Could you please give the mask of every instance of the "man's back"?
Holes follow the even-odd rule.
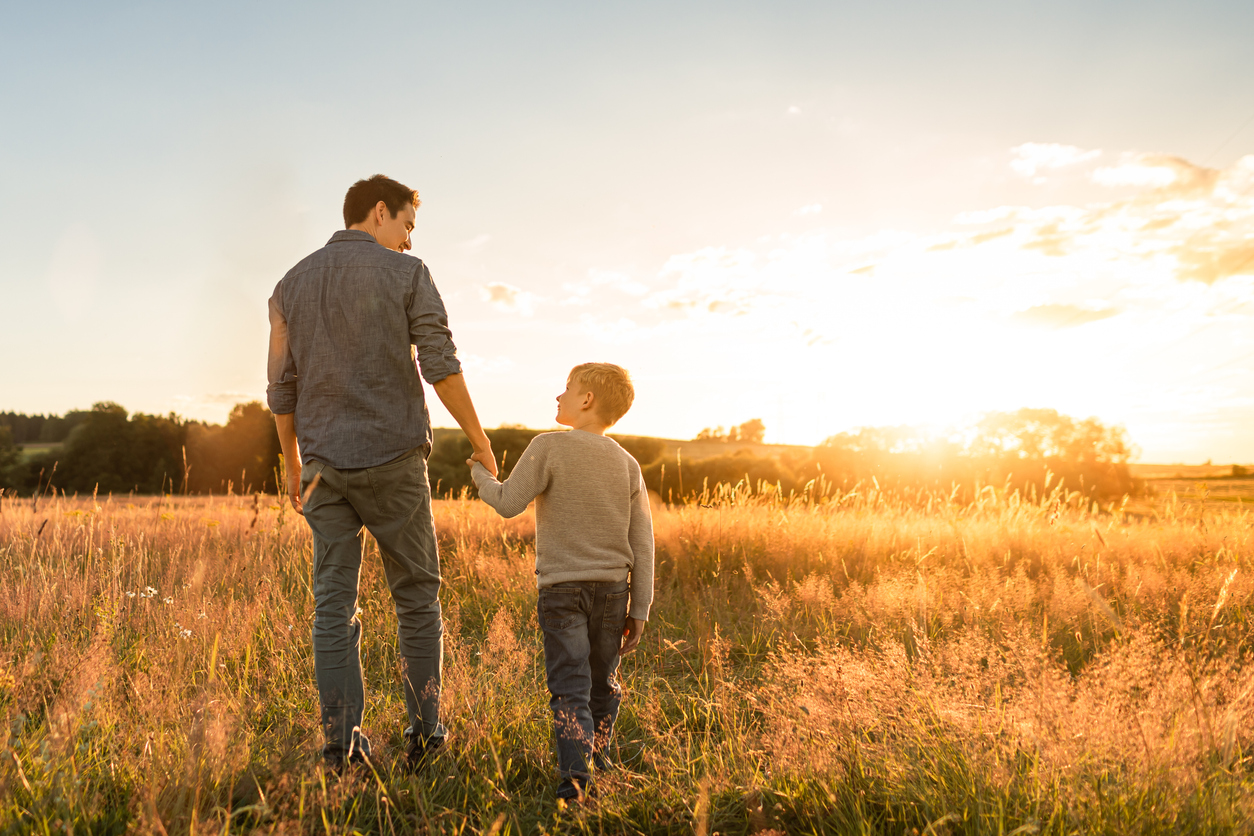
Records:
[[[423,377],[434,383],[460,371],[444,307],[426,266],[418,259],[387,249],[366,232],[345,229],[334,234],[326,246],[302,260],[278,284],[270,301],[271,339],[268,398],[274,414],[295,412],[301,458],[343,468],[374,467],[431,440],[429,419],[411,345],[415,345]]]

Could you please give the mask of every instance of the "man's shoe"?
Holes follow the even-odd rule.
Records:
[[[570,804],[582,803],[589,797],[592,791],[592,785],[590,780],[576,776],[564,779],[560,782],[556,791],[556,797]]]
[[[597,751],[592,754],[593,765],[596,771],[601,772],[606,772],[614,770],[616,766],[609,758],[600,751]]]
[[[406,770],[410,773],[416,772],[432,759],[446,745],[444,736],[428,738],[424,741],[420,736],[413,735],[407,730]]]
[[[342,776],[349,767],[356,768],[363,767],[369,767],[369,759],[359,751],[355,751],[348,757],[323,756],[323,761],[326,768],[331,772],[338,776]]]

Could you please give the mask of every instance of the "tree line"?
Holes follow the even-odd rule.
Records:
[[[675,456],[650,463],[644,470],[646,484],[665,498],[687,499],[718,483],[745,483],[751,488],[801,494],[812,482],[850,489],[859,484],[878,485],[881,489],[942,492],[970,500],[982,486],[1006,487],[1026,493],[1042,492],[1060,483],[1095,499],[1110,499],[1138,493],[1145,486],[1131,476],[1129,463],[1136,451],[1122,427],[1107,426],[1095,418],[1076,419],[1051,409],[1026,409],[986,414],[975,426],[938,438],[913,427],[874,427],[833,435],[814,448],[800,448],[773,456],[762,456],[749,449],[702,459],[683,459],[681,448]]]
[[[273,492],[280,448],[270,412],[259,402],[239,404],[232,409],[225,426],[189,420],[172,413],[164,416],[129,412],[114,402],[100,402],[87,411],[74,411],[62,416],[28,416],[16,413],[0,413],[0,488],[24,494],[56,488],[68,493],[180,493]],[[57,447],[26,455],[21,448],[26,443],[59,443]]]
[[[1010,413],[992,413],[964,432],[938,439],[909,427],[865,428],[835,435],[813,448],[798,448],[775,454],[751,448],[700,459],[684,458],[682,449],[667,455],[667,442],[651,437],[611,436],[640,462],[647,487],[668,501],[689,501],[717,483],[744,483],[752,489],[800,493],[813,483],[849,488],[862,482],[888,489],[955,491],[967,498],[982,485],[1010,486],[1024,491],[1043,490],[1063,479],[1068,488],[1102,500],[1138,492],[1127,466],[1134,452],[1123,428],[1107,426],[1093,418],[1078,420],[1049,409],[1025,409]],[[51,489],[69,493],[209,494],[275,492],[281,466],[279,445],[271,413],[259,402],[237,404],[223,426],[166,415],[130,414],[117,403],[105,402],[61,416],[31,416],[0,412],[0,489],[26,495]],[[430,485],[437,496],[475,495],[465,460],[472,454],[469,442],[459,430],[436,429],[428,466]],[[504,426],[487,432],[505,477],[538,430]],[[765,427],[758,419],[729,431],[704,431],[700,440],[760,441]],[[44,451],[22,451],[22,444],[60,443]]]

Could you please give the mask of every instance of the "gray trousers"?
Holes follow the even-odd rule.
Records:
[[[305,517],[312,530],[314,545],[312,581],[315,606],[313,633],[314,661],[325,741],[322,755],[331,760],[370,755],[369,741],[361,731],[364,691],[360,654],[361,622],[356,618],[362,550],[362,530],[368,530],[378,543],[398,620],[398,642],[410,729],[405,733],[425,741],[446,734],[439,718],[443,631],[439,593],[441,579],[425,457],[430,448],[424,446],[394,461],[376,467],[341,470],[312,461],[302,471],[302,494],[317,474],[321,477],[304,504]]]

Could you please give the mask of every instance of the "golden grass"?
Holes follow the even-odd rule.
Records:
[[[1254,669],[1250,665],[1252,514],[1168,507],[1156,520],[1125,519],[1117,506],[1100,512],[1059,490],[1034,503],[986,489],[976,504],[959,506],[933,496],[901,502],[872,490],[789,503],[726,488],[705,496],[705,505],[655,509],[658,552],[656,603],[640,652],[623,663],[627,697],[619,725],[618,769],[602,775],[597,798],[583,810],[559,810],[534,603],[532,516],[505,521],[477,500],[436,502],[445,579],[445,720],[452,732],[450,752],[413,778],[399,773],[404,718],[390,600],[373,543],[364,568],[361,601],[368,696],[366,726],[376,746],[376,770],[339,779],[321,772],[310,641],[309,534],[302,520],[270,497],[0,500],[0,830],[7,832],[655,832],[1116,833],[1249,831],[1254,811],[1249,750],[1254,728]]]

